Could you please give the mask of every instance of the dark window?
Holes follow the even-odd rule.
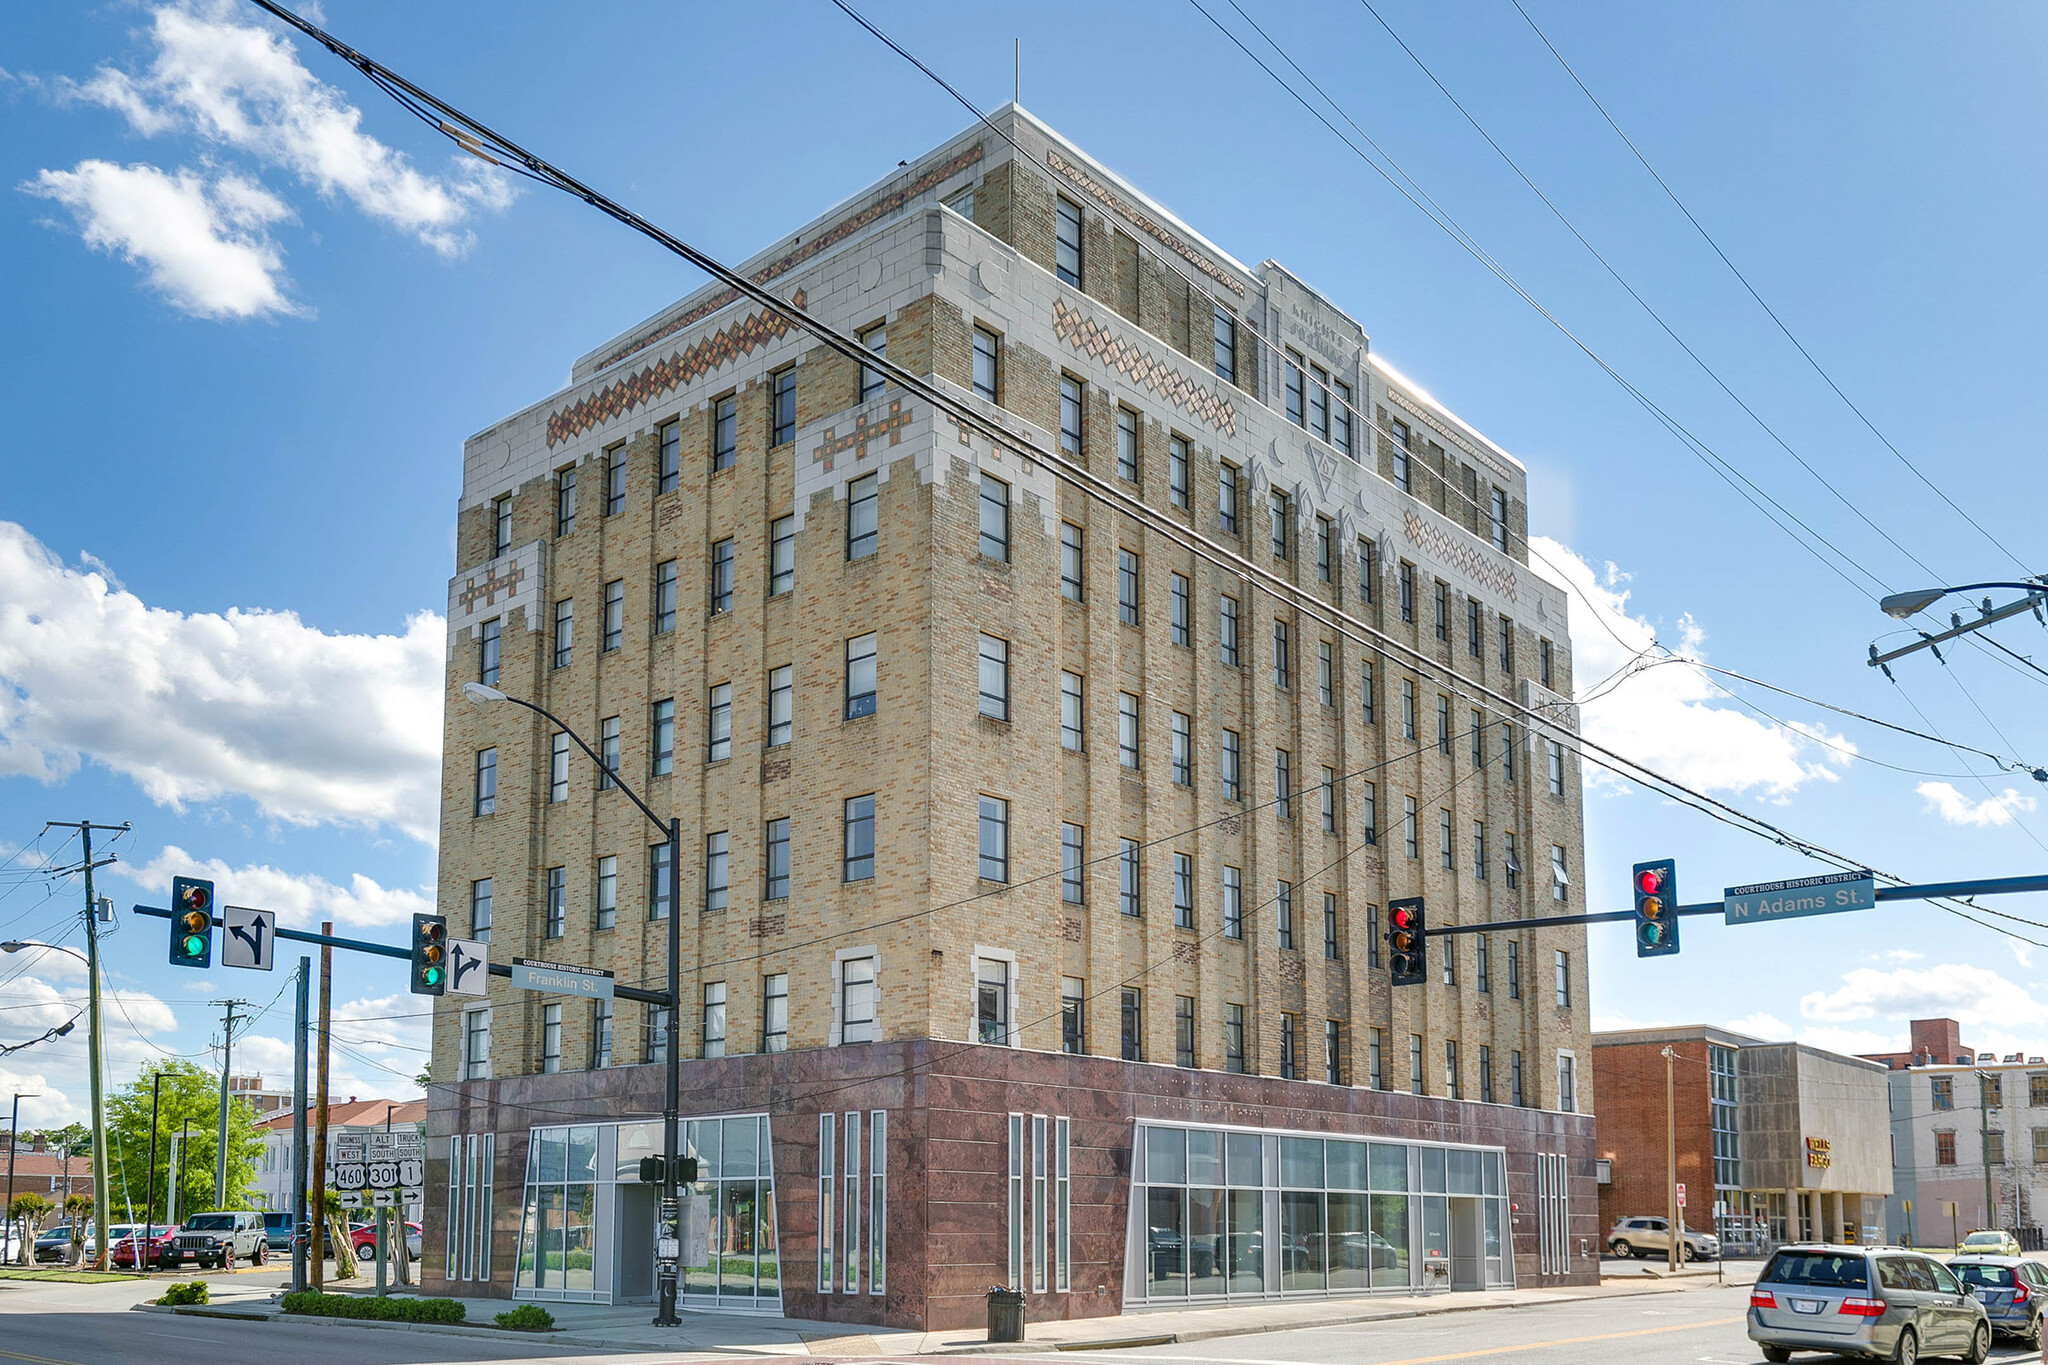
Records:
[[[786,899],[789,894],[790,854],[790,821],[786,817],[767,821],[765,829],[765,848],[763,900]]]
[[[1135,626],[1140,624],[1139,597],[1139,557],[1136,552],[1120,549],[1118,553],[1118,615],[1121,623]]]
[[[654,602],[654,631],[658,634],[671,632],[674,628],[675,620],[678,573],[676,560],[666,560],[656,566]]]
[[[785,594],[793,590],[795,565],[795,544],[796,527],[794,515],[774,519],[771,526],[768,593],[771,597]]]
[[[886,381],[884,373],[879,369],[863,365],[860,371],[858,401],[863,402],[880,394],[885,389]],[[860,340],[867,351],[878,358],[886,358],[886,345],[887,331],[884,325],[878,324],[861,334]]]
[[[849,882],[872,879],[874,875],[874,836],[875,798],[873,794],[847,799],[844,804],[844,833],[843,880]]]
[[[736,423],[737,395],[728,394],[714,401],[713,410],[711,454],[713,472],[733,467],[736,460]]]
[[[1121,1054],[1124,1060],[1143,1061],[1142,1000],[1140,990],[1126,987],[1121,990]]]
[[[1184,1068],[1192,1068],[1196,1065],[1195,1052],[1195,1003],[1192,997],[1176,995],[1175,1016],[1175,1065]]]
[[[500,680],[502,619],[495,618],[482,623],[479,629],[479,662],[478,681],[487,686],[495,686]]]
[[[1289,350],[1284,356],[1284,409],[1286,420],[1298,426],[1306,426],[1305,397],[1305,382],[1302,359],[1299,354]]]
[[[1236,322],[1233,316],[1220,307],[1215,307],[1212,316],[1212,367],[1217,376],[1231,383],[1235,384],[1236,346]]]
[[[477,751],[473,809],[475,816],[493,815],[495,808],[496,752],[494,747]]]
[[[710,579],[710,611],[714,614],[729,612],[733,605],[735,552],[733,539],[727,538],[715,543],[712,552]]]
[[[551,939],[563,938],[566,928],[566,867],[554,867],[546,870],[544,937]]]
[[[984,473],[981,477],[979,507],[979,549],[984,558],[1007,562],[1009,558],[1009,484]]]
[[[1139,418],[1137,413],[1129,408],[1119,407],[1117,413],[1117,430],[1116,451],[1117,473],[1120,478],[1133,482],[1140,481],[1139,454]]]
[[[1078,456],[1084,453],[1084,386],[1082,381],[1072,376],[1061,374],[1059,382],[1059,445],[1063,452]]]
[[[624,508],[626,484],[626,459],[623,445],[617,445],[606,451],[606,491],[604,512],[607,517],[619,514]]]
[[[680,423],[674,419],[660,425],[658,431],[657,494],[669,492],[676,487],[679,476],[679,457]]]
[[[1413,566],[1404,562],[1399,565],[1397,572],[1400,619],[1406,623],[1413,623],[1415,619],[1415,587]]]
[[[793,366],[777,372],[771,376],[770,417],[770,446],[780,446],[794,439],[796,428],[796,378]]]
[[[1009,879],[1009,802],[996,798],[982,795],[978,800],[978,877],[983,880],[1006,883]]]
[[[601,639],[601,651],[606,652],[617,650],[621,647],[623,635],[623,611],[624,589],[623,580],[613,580],[604,585],[604,600]]]
[[[669,916],[672,903],[672,882],[669,844],[663,842],[649,846],[649,919],[662,920]]]
[[[873,555],[878,547],[878,475],[870,474],[854,480],[848,485],[846,555],[849,561]]]
[[[1079,206],[1060,196],[1056,201],[1056,235],[1055,268],[1057,278],[1062,282],[1079,287],[1082,281],[1083,254],[1082,214]]]
[[[510,494],[493,499],[493,558],[503,556],[511,551],[512,523],[512,499]]]
[[[973,393],[992,403],[997,402],[999,393],[999,337],[984,328],[976,327],[973,332],[972,370],[971,379]]]
[[[557,525],[556,532],[558,536],[566,535],[572,532],[575,524],[577,471],[571,468],[559,471],[557,475],[557,488],[556,509]]]
[[[573,656],[573,599],[562,599],[556,603],[555,612],[553,650],[553,667],[558,668],[569,667]]]

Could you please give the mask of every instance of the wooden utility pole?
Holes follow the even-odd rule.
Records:
[[[332,947],[323,943],[320,953],[319,1009],[315,1128],[308,1173],[312,1230],[309,1264],[311,1287],[316,1291],[323,1290],[328,1218],[326,1203],[325,1172],[328,1136],[329,1036],[331,1014],[331,981]],[[321,933],[332,936],[333,924],[322,922]]]

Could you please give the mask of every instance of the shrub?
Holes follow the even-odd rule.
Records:
[[[321,1293],[310,1290],[284,1294],[280,1302],[284,1312],[302,1315],[437,1324],[459,1323],[464,1319],[466,1310],[460,1302],[448,1298],[377,1297]]]
[[[509,1311],[495,1314],[495,1322],[498,1327],[511,1330],[532,1331],[545,1331],[553,1328],[554,1320],[551,1313],[537,1305],[528,1303],[520,1305]]]
[[[167,1286],[158,1301],[160,1305],[169,1306],[206,1304],[210,1301],[207,1283],[198,1279],[188,1283],[172,1283]]]

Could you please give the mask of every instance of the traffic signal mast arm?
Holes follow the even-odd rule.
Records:
[[[1888,901],[2048,891],[2048,874],[2028,876],[1876,888],[1875,897],[1879,902]],[[1634,921],[1635,911],[1625,911],[1489,921],[1477,923],[1428,927],[1423,931],[1427,937],[1501,932],[1516,929]],[[1680,916],[1725,914],[1725,903],[1717,901],[1677,906],[1674,912]]]
[[[275,938],[323,945],[358,952],[389,957],[410,962],[412,954],[409,947],[381,944],[338,936],[278,927],[274,930]],[[666,1007],[673,1003],[667,992],[647,990],[618,984],[612,989],[617,998]],[[172,911],[158,907],[134,905],[131,910],[137,915],[165,919],[172,919]],[[488,965],[491,975],[509,977],[513,971],[509,965],[493,962]],[[211,923],[218,925],[224,922],[216,916]]]

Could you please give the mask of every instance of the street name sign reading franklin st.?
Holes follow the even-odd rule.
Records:
[[[582,966],[516,957],[511,960],[511,985],[516,988],[591,998],[614,999],[614,977],[611,971]]]
[[[1724,890],[1724,922],[1729,925],[1749,924],[1790,918],[1871,909],[1876,905],[1874,878],[1870,872],[1849,871],[1838,873],[1729,888]]]

